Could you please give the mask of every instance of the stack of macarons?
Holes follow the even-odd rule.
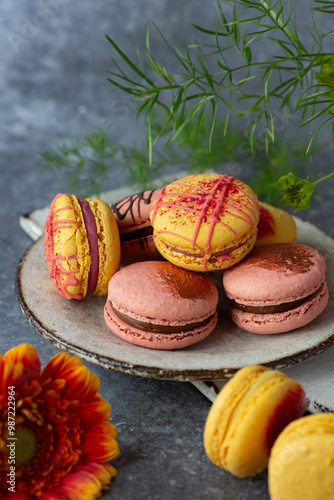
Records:
[[[182,347],[197,342],[213,331],[217,320],[198,331],[197,325],[217,307],[217,289],[203,271],[223,271],[223,285],[229,301],[232,320],[241,328],[256,333],[282,333],[306,325],[322,312],[328,302],[328,292],[325,281],[325,261],[318,251],[304,245],[292,243],[296,237],[296,225],[294,219],[285,212],[258,201],[256,195],[250,187],[233,176],[214,174],[191,175],[167,185],[163,189],[147,191],[130,196],[110,206],[98,199],[78,199],[73,195],[59,194],[52,202],[45,226],[45,254],[50,274],[59,292],[66,298],[81,300],[88,294],[108,295],[105,313],[106,322],[113,332],[130,342],[147,347],[170,349]],[[120,316],[111,304],[119,305],[118,291],[121,286],[123,290],[122,307],[128,314]],[[148,324],[177,326],[182,331],[149,330]],[[162,305],[174,300],[180,307],[169,310]],[[194,296],[185,296],[186,286],[194,291]],[[187,333],[181,343],[180,334],[186,328]],[[174,290],[182,283],[182,293]],[[166,286],[167,281],[174,282],[173,287]],[[136,294],[141,297],[136,303],[133,299]],[[175,334],[179,341],[171,342]],[[129,323],[129,317],[138,321]]]
[[[282,372],[255,365],[246,367],[238,371],[219,393],[208,414],[204,431],[204,448],[211,461],[218,466],[241,478],[253,476],[268,468],[268,481],[271,500],[334,500],[334,413],[325,413],[303,416],[305,411],[305,393],[299,383],[291,379]]]
[[[232,320],[241,328],[257,334],[283,333],[303,326],[314,320],[324,309],[328,301],[328,291],[325,280],[325,260],[318,251],[306,245],[295,243],[296,227],[294,219],[285,212],[258,201],[255,193],[243,182],[229,175],[202,174],[189,176],[165,186],[162,190],[153,190],[128,197],[111,206],[98,199],[83,199],[61,193],[53,200],[45,225],[45,255],[50,275],[60,294],[65,298],[81,300],[88,295],[107,295],[104,315],[107,326],[123,340],[142,347],[165,350],[185,348],[205,339],[215,328],[217,321],[218,289],[204,271],[223,271],[222,288],[228,300]],[[301,386],[281,372],[260,366],[242,368],[223,388],[211,408],[204,431],[204,445],[208,456],[216,464],[239,477],[253,476],[268,466],[271,500],[327,499],[334,500],[334,414],[305,416],[305,395]]]

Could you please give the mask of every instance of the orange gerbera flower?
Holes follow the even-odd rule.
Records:
[[[115,468],[107,462],[118,455],[119,449],[116,439],[116,428],[109,422],[110,406],[98,393],[99,379],[84,366],[79,359],[60,352],[52,358],[41,373],[40,359],[35,348],[27,344],[23,344],[8,351],[2,358],[0,354],[0,499],[23,500],[33,499],[46,500],[93,500],[99,497],[102,489],[107,489],[117,472]]]

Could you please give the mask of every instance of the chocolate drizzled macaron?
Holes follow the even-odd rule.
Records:
[[[154,189],[139,193],[134,194],[123,199],[118,202],[111,205],[119,230],[121,243],[121,264],[124,266],[138,261],[151,260],[160,260],[163,258],[156,248],[153,237],[153,229],[150,223],[149,214],[153,200],[160,194],[161,189]]]

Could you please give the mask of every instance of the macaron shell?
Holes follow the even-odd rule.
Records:
[[[135,230],[139,228],[150,224],[150,220],[149,216],[152,202],[160,193],[162,189],[156,189],[152,190],[149,190],[129,196],[111,205],[119,230],[121,234]]]
[[[218,291],[212,281],[206,276],[200,273],[192,273],[164,261],[147,261],[133,264],[122,269],[112,277],[109,283],[109,289],[108,298],[118,310],[128,312],[131,317],[148,322],[172,324],[174,320],[178,325],[180,321],[189,323],[200,321],[214,313],[218,302]]]
[[[292,216],[288,212],[260,201],[260,216],[258,224],[258,231],[255,246],[259,246],[278,243],[289,243],[294,242],[297,236],[297,228],[296,223]]]
[[[93,293],[95,295],[106,295],[108,292],[108,283],[113,274],[118,270],[120,263],[120,239],[117,224],[113,213],[110,207],[104,201],[97,199],[89,199],[89,205],[95,217],[98,237],[99,261],[99,272],[97,285]]]
[[[279,372],[266,374],[259,379],[260,385],[252,390],[244,399],[234,416],[225,439],[225,453],[226,469],[239,477],[248,477],[259,473],[267,467],[271,448],[273,441],[288,423],[293,419],[301,417],[305,410],[303,391],[298,383]],[[294,407],[295,399],[299,403]],[[289,399],[294,403],[289,406]]]
[[[248,257],[236,266],[225,271],[223,278],[223,283],[227,297],[245,305],[260,306],[283,303],[296,300],[307,296],[315,291],[324,278],[326,267],[325,259],[317,250],[300,243],[285,243],[255,248]]]
[[[285,312],[273,314],[257,314],[241,311],[235,308],[230,308],[231,317],[235,324],[241,328],[247,331],[258,334],[272,334],[288,332],[304,326],[308,324],[320,315],[326,307],[329,299],[329,292],[326,284],[324,283],[322,290],[310,299],[298,307]]]
[[[193,271],[216,271],[225,269],[241,261],[252,249],[256,240],[256,229],[252,229],[243,239],[245,240],[245,244],[233,251],[221,257],[214,258],[212,257],[203,263],[203,257],[199,257],[189,256],[173,250],[172,247],[166,245],[158,235],[155,235],[154,242],[161,255],[170,262],[180,267]],[[236,242],[236,247],[240,242],[240,241]]]
[[[251,365],[240,370],[230,379],[219,393],[210,409],[206,422],[204,432],[204,446],[207,454],[211,461],[220,467],[224,466],[221,456],[221,450],[229,425],[231,419],[235,410],[247,393],[248,390],[261,373],[268,371],[265,367],[257,365]]]
[[[63,297],[81,299],[86,295],[88,280],[88,274],[91,262],[88,239],[80,206],[75,196],[59,193],[53,201],[45,224],[45,256],[51,277]]]
[[[307,416],[290,423],[279,436],[272,449],[268,470],[268,481],[271,500],[334,500],[334,414],[327,413]]]
[[[246,477],[254,475],[265,469],[267,465],[271,447],[275,439],[285,425],[295,418],[299,417],[304,413],[305,407],[304,403],[305,395],[300,385],[281,372],[254,365],[240,370],[224,387],[216,399],[210,410],[205,427],[204,436],[204,445],[209,458],[217,465],[224,468],[239,477]]]
[[[153,233],[152,235],[146,236],[136,239],[132,239],[128,241],[121,241],[121,266],[127,266],[133,263],[138,262],[150,260],[163,260],[163,256],[158,250],[154,242]]]
[[[104,317],[107,325],[117,336],[130,343],[143,347],[152,349],[171,350],[184,348],[194,344],[206,338],[214,329],[216,325],[218,317],[218,313],[214,313],[211,319],[206,323],[204,327],[200,327],[183,333],[163,334],[147,332],[130,326],[122,321],[115,313],[112,308],[109,300],[108,299],[104,309]]]
[[[168,247],[173,247],[177,250],[196,254],[205,255],[205,261],[209,259],[212,253],[220,252],[245,241],[245,235],[251,236],[256,227],[259,216],[259,209],[256,195],[247,185],[231,176],[214,174],[201,174],[188,176],[180,180],[166,186],[152,204],[152,209],[150,215],[153,226],[156,246],[161,251],[160,241]],[[200,264],[195,270],[203,271],[203,257]],[[164,252],[164,257],[168,258]],[[175,262],[178,266],[180,262]]]

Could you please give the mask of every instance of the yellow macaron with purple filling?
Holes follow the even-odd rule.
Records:
[[[226,268],[240,261],[253,247],[256,239],[259,216],[259,206],[257,198],[252,189],[241,181],[232,176],[212,173],[191,175],[165,186],[161,192],[152,204],[150,214],[151,223],[154,229],[154,239],[156,247],[165,258],[175,265],[194,271],[212,271]]]
[[[271,449],[277,437],[286,425],[303,415],[305,410],[305,394],[301,386],[282,372],[257,365],[252,365],[239,370],[234,376],[223,388],[218,395],[211,408],[206,421],[204,433],[204,446],[207,454],[212,462],[241,478],[255,475],[267,467]]]
[[[334,413],[321,413],[306,416],[289,424],[279,436],[272,449],[268,469],[268,480],[271,500],[334,500]]]
[[[44,241],[45,257],[48,265],[49,273],[59,292],[64,298],[81,300],[87,295],[106,295],[108,291],[108,284],[111,277],[119,268],[120,258],[120,238],[115,218],[111,209],[106,203],[97,198],[93,199],[81,199],[71,195],[60,193],[52,201],[45,225],[45,237]]]

